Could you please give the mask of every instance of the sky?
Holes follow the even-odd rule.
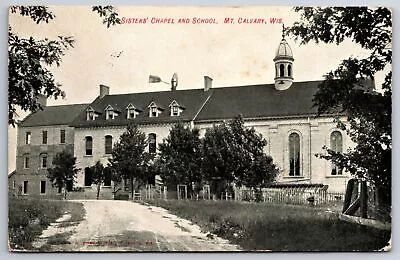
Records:
[[[103,24],[97,13],[92,12],[90,6],[50,6],[50,10],[56,15],[55,19],[46,24],[36,24],[28,18],[15,14],[10,14],[9,21],[13,31],[22,37],[27,37],[56,39],[57,35],[72,36],[75,40],[75,47],[67,51],[60,66],[50,68],[57,82],[62,84],[62,88],[66,93],[66,99],[48,99],[48,105],[56,105],[82,103],[89,103],[97,97],[100,83],[109,86],[111,94],[157,91],[165,91],[170,89],[169,85],[162,83],[148,84],[149,75],[158,75],[163,81],[170,82],[173,73],[178,73],[178,89],[202,88],[205,74],[213,78],[213,87],[224,87],[244,85],[273,83],[275,74],[273,60],[277,48],[282,38],[282,23],[270,24],[270,18],[280,19],[285,25],[289,26],[300,17],[290,7],[252,6],[239,7],[231,6],[220,7],[134,6],[116,6],[120,18],[138,18],[147,19],[145,23],[126,23],[108,28]],[[343,59],[350,57],[363,57],[369,53],[348,40],[339,45],[313,44],[301,45],[289,37],[285,37],[294,53],[293,75],[295,81],[322,80],[324,74],[336,68]],[[9,127],[8,173],[12,171],[15,167],[16,129]],[[265,19],[266,23],[259,24],[239,23],[239,19]],[[208,19],[215,19],[215,24],[193,24],[193,18]],[[157,19],[174,19],[174,23],[151,23]],[[234,18],[235,24],[224,23],[224,18]],[[383,74],[376,76],[377,86],[382,82]],[[188,24],[177,22],[181,18],[190,20]],[[20,112],[21,119],[28,113]]]

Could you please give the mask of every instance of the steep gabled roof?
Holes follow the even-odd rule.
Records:
[[[170,123],[181,121],[191,121],[198,112],[211,92],[206,92],[202,89],[191,89],[187,90],[165,91],[157,92],[135,93],[127,94],[107,95],[102,98],[96,98],[91,105],[95,110],[102,111],[110,104],[116,104],[120,107],[125,108],[131,103],[135,107],[141,108],[144,110],[134,119],[127,119],[127,110],[125,109],[121,110],[121,115],[112,120],[107,120],[102,117],[88,121],[86,119],[86,112],[82,111],[73,122],[71,125],[77,127],[119,126],[125,126],[131,122],[134,122],[140,124],[147,124]],[[153,101],[160,107],[168,107],[174,99],[179,103],[185,104],[185,111],[181,113],[179,117],[171,117],[169,112],[165,111],[161,113],[158,117],[149,117],[148,107]]]
[[[294,82],[292,86],[286,90],[276,90],[274,84],[251,85],[222,88],[214,88],[212,95],[199,114],[196,118],[196,121],[201,121],[225,119],[231,119],[240,114],[245,118],[262,118],[285,117],[315,115],[318,111],[313,105],[312,99],[321,81],[309,81],[307,82]]]
[[[76,117],[78,115],[87,108],[89,104],[72,104],[70,105],[46,106],[43,110],[39,110],[36,112],[32,113],[19,123],[19,127],[43,126],[58,125],[69,125]]]

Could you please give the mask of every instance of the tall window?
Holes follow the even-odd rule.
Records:
[[[330,140],[330,149],[335,152],[340,153],[342,153],[343,145],[342,135],[339,131],[335,131],[331,133]],[[342,173],[342,168],[337,166],[333,163],[332,164],[331,175],[341,175]]]
[[[45,194],[46,190],[46,181],[41,181],[40,184],[40,194]]]
[[[284,65],[282,64],[280,64],[280,77],[284,77]]]
[[[47,133],[49,132],[45,131],[42,131],[42,144],[47,144]]]
[[[61,144],[65,143],[65,130],[60,130],[60,143],[63,143]]]
[[[106,136],[105,137],[105,154],[111,154],[112,152],[112,136],[108,135]]]
[[[24,168],[27,169],[29,168],[29,163],[30,157],[29,159],[29,154],[25,154],[24,157]]]
[[[27,145],[31,143],[31,132],[26,132],[25,144]]]
[[[84,154],[88,155],[92,155],[93,153],[92,149],[93,145],[93,138],[90,136],[89,136],[85,137],[85,139],[86,153]]]
[[[151,107],[150,110],[150,117],[157,117],[157,107]]]
[[[289,136],[289,161],[290,167],[289,176],[300,176],[300,136],[296,133],[291,133]]]
[[[104,172],[104,186],[111,186],[111,175],[112,173],[111,170],[112,172],[111,168],[107,167],[105,167]]]
[[[172,106],[171,111],[171,115],[174,116],[179,116],[179,107],[177,106]]]
[[[91,186],[92,184],[92,173],[89,167],[86,167],[85,170],[84,182],[84,186]]]
[[[292,75],[292,69],[291,65],[288,65],[288,76],[291,77]]]
[[[73,191],[73,184],[74,182],[72,178],[71,179],[67,179],[66,182],[66,190],[69,192]]]
[[[40,162],[41,168],[47,168],[47,154],[41,154],[40,157]]]
[[[27,194],[28,192],[28,182],[26,179],[23,183],[23,194]]]
[[[156,153],[156,134],[154,133],[150,133],[149,136],[149,153]]]

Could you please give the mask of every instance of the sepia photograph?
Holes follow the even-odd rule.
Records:
[[[392,250],[392,11],[389,7],[369,6],[279,6],[257,5],[229,6],[85,5],[16,5],[8,7],[8,249],[11,253],[125,252],[384,252]]]

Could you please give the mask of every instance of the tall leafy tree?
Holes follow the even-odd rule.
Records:
[[[318,107],[319,114],[330,113],[338,113],[347,116],[347,123],[343,123],[337,118],[338,126],[347,132],[356,146],[345,153],[337,153],[326,147],[327,153],[319,156],[333,162],[337,165],[343,167],[356,177],[371,181],[377,188],[381,202],[390,203],[391,199],[391,175],[392,128],[391,126],[392,106],[391,64],[392,60],[392,13],[388,8],[348,7],[330,7],[326,8],[314,7],[296,7],[295,11],[300,13],[301,18],[287,31],[303,44],[307,44],[311,41],[317,42],[341,44],[345,39],[349,39],[369,51],[369,55],[364,58],[349,57],[343,61],[336,70],[327,73],[317,92],[314,97],[314,105]],[[374,79],[376,72],[388,70],[380,91],[373,89],[366,83],[365,79]]]
[[[67,191],[66,187],[69,181],[73,183],[76,176],[80,169],[76,167],[76,158],[72,154],[65,151],[61,152],[56,154],[56,155],[53,159],[52,163],[53,167],[47,169],[48,173],[47,172],[47,177],[50,181],[53,187],[56,187],[60,189],[64,188],[64,198],[66,198]]]
[[[191,192],[192,182],[201,182],[201,160],[202,156],[201,145],[201,140],[199,136],[199,132],[198,128],[190,129],[182,124],[181,122],[172,127],[167,138],[159,145],[159,154],[158,163],[162,179],[168,186],[175,186],[178,184],[187,184],[189,192]]]
[[[61,88],[61,83],[56,81],[50,69],[53,66],[60,66],[63,57],[67,50],[74,47],[74,39],[70,36],[60,36],[56,39],[34,39],[33,37],[23,38],[13,31],[11,25],[9,25],[8,32],[8,78],[9,82],[8,93],[8,124],[14,126],[16,122],[15,117],[17,109],[21,109],[25,111],[35,112],[39,109],[43,109],[39,101],[40,96],[57,98],[66,96],[65,92]],[[17,14],[31,18],[33,22],[38,24],[43,22],[47,23],[56,17],[46,6],[10,6],[10,14]],[[112,6],[93,6],[92,11],[97,12],[107,26],[107,28],[120,22],[118,14]]]
[[[256,132],[254,128],[248,128],[244,126],[244,122],[241,116],[239,116],[227,123],[223,123],[207,130],[204,138],[203,149],[203,153],[204,160],[203,167],[209,180],[216,179],[220,179],[235,183],[240,186],[243,185],[253,188],[260,188],[265,185],[274,181],[278,171],[277,167],[273,163],[272,157],[266,155],[263,150],[266,145],[266,140],[262,138],[262,135]]]
[[[148,145],[148,141],[144,133],[140,131],[136,125],[130,124],[125,132],[120,137],[119,141],[115,144],[112,152],[112,156],[109,160],[110,166],[115,170],[116,174],[125,179],[130,179],[131,193],[133,199],[134,196],[133,189],[135,180],[139,186],[147,182],[147,170],[151,156],[150,154],[146,152],[146,148]]]

